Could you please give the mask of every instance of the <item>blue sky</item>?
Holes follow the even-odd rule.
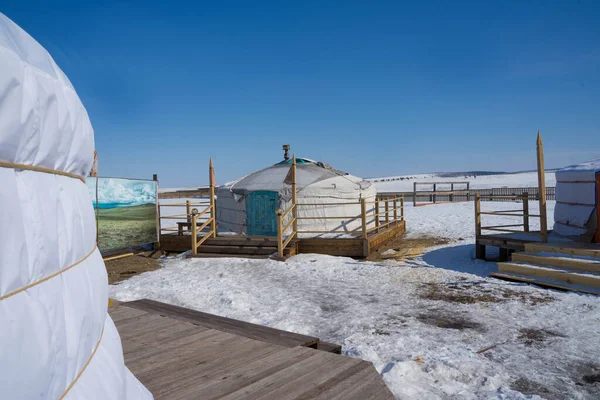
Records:
[[[353,174],[368,177],[439,171],[486,170],[519,170],[535,168],[535,136],[539,128],[545,141],[547,167],[558,167],[600,156],[600,2],[593,0],[565,1],[304,1],[300,2],[256,1],[252,2],[152,1],[87,2],[21,0],[1,3],[1,10],[46,47],[71,80],[87,108],[94,126],[101,175],[144,178],[158,172],[162,187],[193,186],[208,182],[208,157],[214,158],[218,184],[280,161],[282,144],[289,143],[298,156],[321,160]]]

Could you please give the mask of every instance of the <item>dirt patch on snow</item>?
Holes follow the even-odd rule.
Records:
[[[150,253],[140,253],[140,254],[110,261],[105,261],[105,265],[107,270],[108,276],[109,284],[113,284],[127,279],[133,276],[141,273],[155,270],[160,267],[160,261],[154,257],[160,256],[160,254],[155,254],[151,258]]]
[[[498,303],[516,300],[533,305],[552,302],[554,298],[548,295],[542,294],[533,294],[521,292],[506,288],[491,288],[481,284],[465,283],[425,283],[420,288],[418,292],[419,297],[423,299],[442,301],[452,303],[468,304],[481,303]]]
[[[372,252],[366,260],[374,261],[390,259],[395,260],[401,260],[414,258],[424,253],[428,248],[449,243],[449,240],[437,237],[430,237],[410,238],[400,237],[390,241],[379,248],[376,252]]]
[[[423,313],[416,316],[417,320],[428,325],[435,326],[439,328],[459,330],[469,329],[482,330],[482,325],[467,318],[466,317],[454,314],[450,314],[442,311],[432,310],[431,312]]]

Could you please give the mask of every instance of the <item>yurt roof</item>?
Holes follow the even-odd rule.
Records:
[[[557,171],[556,175],[558,183],[562,182],[585,181],[594,181],[596,174],[600,174],[600,159],[595,159],[582,163],[566,167]]]
[[[239,195],[246,195],[255,191],[271,191],[280,192],[284,187],[284,181],[290,170],[292,159],[283,161],[259,171],[255,172],[232,183],[227,185],[232,192]],[[371,183],[338,170],[323,162],[319,162],[304,158],[296,158],[296,178],[297,190],[300,191],[306,187],[321,181],[334,178],[340,178],[346,180],[358,189],[364,189],[370,186]]]

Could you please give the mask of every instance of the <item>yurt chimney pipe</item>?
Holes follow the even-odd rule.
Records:
[[[284,161],[288,161],[290,159],[289,156],[290,145],[288,144],[284,144],[282,147],[284,151]]]

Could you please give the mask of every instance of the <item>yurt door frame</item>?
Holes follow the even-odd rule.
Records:
[[[277,236],[277,221],[276,210],[279,204],[279,193],[270,191],[257,191],[249,194],[246,198],[246,235]]]

